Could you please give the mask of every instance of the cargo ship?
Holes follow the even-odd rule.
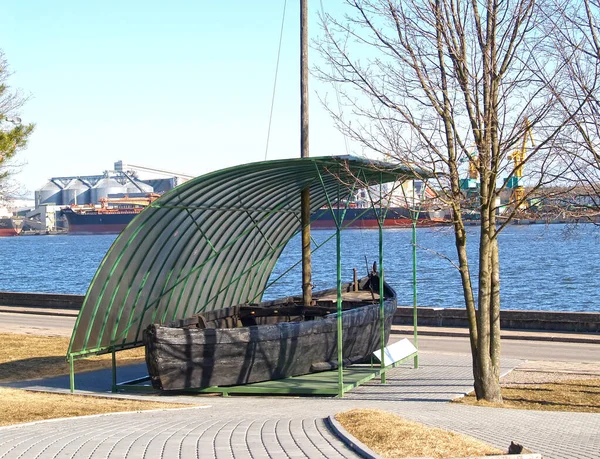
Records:
[[[148,205],[160,196],[154,193],[150,193],[143,197],[102,198],[99,205],[73,205],[62,209],[62,214],[66,218],[68,225],[68,232],[71,234],[118,234]]]
[[[366,229],[379,227],[378,220],[380,209],[354,207],[350,207],[345,210],[342,228],[359,228]],[[404,228],[411,227],[413,222],[411,214],[411,210],[406,207],[389,207],[385,215],[384,228]],[[345,209],[334,209],[332,213],[328,208],[319,210],[311,223],[311,227],[317,229],[335,229],[336,225],[334,219],[339,220]],[[422,227],[427,227],[443,225],[447,225],[452,222],[445,215],[444,210],[422,210],[418,213],[417,222],[417,226]]]
[[[74,205],[65,208],[61,211],[68,223],[68,233],[73,234],[118,234],[149,204],[160,195],[152,194],[142,198],[108,198],[101,200],[101,205]],[[350,207],[345,212],[343,228],[378,228],[377,215],[380,213],[372,208]],[[412,226],[411,211],[405,207],[389,207],[384,222],[384,228],[406,228]],[[336,229],[334,215],[337,220],[344,209],[334,209],[333,216],[329,209],[323,208],[316,213],[311,225],[315,229]],[[419,212],[417,226],[426,227],[450,224],[443,211],[424,210]]]
[[[21,231],[21,226],[20,222],[8,216],[0,216],[0,237],[13,236],[19,235]]]
[[[16,236],[21,232],[22,224],[22,219],[15,219],[12,213],[8,211],[6,207],[0,205],[0,237],[12,236]]]

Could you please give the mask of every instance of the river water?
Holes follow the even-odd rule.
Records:
[[[500,236],[501,282],[502,309],[570,311],[600,311],[600,228],[590,225],[580,225],[574,228],[566,225],[515,225],[506,228]],[[97,235],[83,236],[57,235],[0,238],[0,291],[85,294],[98,266],[116,236],[112,235]],[[456,261],[452,228],[422,229],[417,230],[417,258],[418,302],[419,306],[446,307],[463,307],[460,280],[457,269],[453,265]],[[384,266],[387,280],[399,292],[399,304],[412,305],[412,258],[410,229],[389,229],[384,232]],[[365,256],[370,267],[378,258],[378,231],[359,229],[342,232],[343,278],[351,280],[353,267],[357,267],[361,276],[367,272]],[[313,230],[313,237],[318,244],[332,238],[313,254],[313,278],[316,290],[333,287],[336,273],[335,239],[332,231]],[[299,293],[301,276],[299,265],[265,292],[265,299]],[[286,247],[271,277],[276,279],[300,258],[300,243],[297,237]],[[473,265],[472,272],[476,274],[478,227],[469,227],[468,233]]]

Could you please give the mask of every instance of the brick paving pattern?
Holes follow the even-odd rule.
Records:
[[[423,423],[467,434],[504,449],[514,440],[550,459],[600,459],[600,414],[532,411],[486,408],[447,403],[451,399],[468,391],[472,388],[471,364],[470,355],[422,353],[420,369],[401,367],[390,372],[385,387],[374,381],[351,392],[342,399],[282,397],[184,397],[210,406],[161,411],[107,415],[43,422],[0,429],[0,459],[29,458],[201,458],[358,457],[329,432],[322,419],[328,415],[354,408],[380,408]],[[504,359],[505,371],[517,366],[521,361]],[[168,397],[168,401],[176,401],[177,397]]]
[[[192,408],[183,410],[97,416],[43,423],[0,430],[0,458],[188,458],[269,458],[273,457],[354,458],[359,457],[335,437],[324,424],[323,418],[239,419],[232,420],[214,419],[201,419],[205,411]]]

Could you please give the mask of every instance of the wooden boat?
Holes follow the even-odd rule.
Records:
[[[146,361],[153,387],[162,390],[180,390],[245,384],[300,375],[337,368],[337,320],[336,307],[337,289],[314,293],[315,306],[302,306],[302,297],[288,297],[278,300],[256,304],[239,305],[195,315],[189,318],[162,325],[151,324],[144,332],[144,342],[146,349]],[[343,285],[343,365],[367,360],[373,352],[380,348],[381,326],[379,296],[379,276],[375,273],[356,282]],[[397,304],[395,291],[384,283],[385,342],[387,342]]]

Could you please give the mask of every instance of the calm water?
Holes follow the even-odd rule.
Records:
[[[600,311],[600,229],[586,224],[573,229],[563,225],[511,226],[502,233],[500,243],[502,309],[526,309],[580,311]],[[84,294],[101,260],[115,238],[111,235],[79,236],[36,236],[0,238],[0,291],[39,292]],[[438,307],[462,307],[460,280],[457,271],[445,257],[456,260],[453,236],[449,228],[439,229],[419,229],[417,233],[419,305]],[[398,291],[401,304],[412,304],[412,281],[411,230],[385,230],[384,237],[386,278]],[[352,279],[352,267],[357,267],[361,276],[366,272],[365,255],[370,266],[378,257],[378,232],[371,230],[349,230],[342,233],[343,271],[344,279]],[[331,240],[313,254],[313,275],[317,290],[332,287],[335,279],[335,238]],[[299,293],[300,270],[298,266],[267,291],[265,298],[274,298],[291,293]],[[276,278],[301,257],[299,239],[295,239],[286,248],[271,278]],[[322,230],[313,232],[313,238],[321,244],[334,233]],[[477,242],[477,227],[469,228],[470,242],[474,248]]]

